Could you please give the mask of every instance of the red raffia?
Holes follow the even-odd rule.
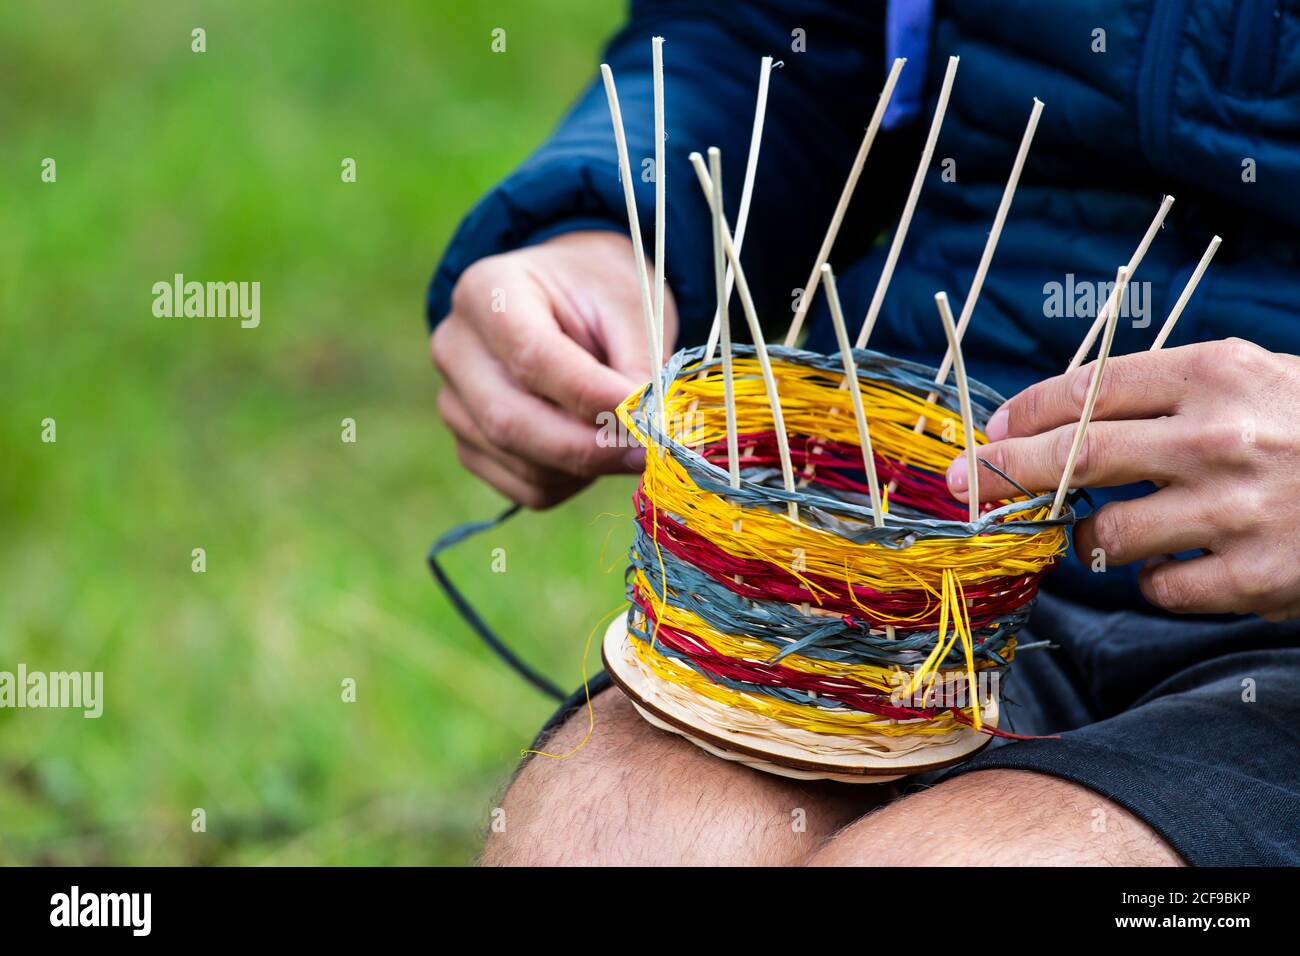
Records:
[[[633,601],[646,617],[646,629],[655,634],[655,641],[682,654],[714,680],[719,678],[761,686],[780,687],[815,693],[821,698],[841,704],[853,710],[896,720],[932,720],[946,713],[964,725],[973,726],[973,719],[958,707],[910,708],[892,703],[889,695],[850,679],[811,674],[775,664],[728,657],[715,651],[699,638],[666,624],[656,622],[652,604],[638,589],[634,594]],[[985,726],[983,730],[991,735],[1016,739],[1036,739]]]
[[[665,549],[681,560],[701,570],[734,593],[751,600],[778,600],[793,604],[810,603],[854,621],[866,620],[872,628],[890,625],[903,632],[935,629],[939,619],[939,602],[925,591],[884,592],[854,583],[851,598],[847,581],[804,572],[801,577],[815,586],[811,590],[791,570],[761,559],[749,559],[732,556],[660,509],[655,527],[654,507],[640,486],[633,498],[639,525]],[[997,619],[1016,610],[1035,596],[1043,572],[1018,576],[1005,576],[963,586],[969,605],[972,629],[989,626]]]
[[[888,503],[905,505],[931,517],[947,520],[967,521],[968,506],[952,497],[942,475],[884,457],[877,453],[874,457],[876,471],[882,485],[897,482]],[[862,469],[861,449],[856,445],[792,434],[789,443],[792,463],[799,472],[811,459],[817,468],[810,486],[868,494],[868,487]],[[747,449],[746,463],[758,466],[776,466],[780,463],[774,431],[738,435],[738,444]],[[725,468],[727,451],[724,439],[696,449],[706,460]],[[985,510],[992,506],[985,502]]]

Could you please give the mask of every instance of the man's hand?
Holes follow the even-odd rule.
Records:
[[[1160,490],[1137,500],[1109,503],[1075,528],[1075,549],[1087,563],[1099,548],[1108,562],[1123,564],[1147,558],[1139,580],[1144,594],[1153,604],[1171,611],[1258,613],[1272,620],[1300,616],[1300,357],[1270,352],[1244,340],[1229,340],[1110,358],[1072,482],[1076,486],[1115,486],[1143,480],[1155,482]],[[1059,482],[1096,363],[1028,387],[994,414],[986,431],[991,443],[978,453],[1031,490],[1054,491]],[[1013,488],[981,468],[979,494],[986,501],[1016,494]],[[957,456],[948,469],[948,488],[965,501],[968,483],[965,457]],[[1169,561],[1167,556],[1196,548],[1206,553],[1191,560]]]
[[[598,414],[610,411],[649,377],[650,368],[631,240],[614,232],[574,232],[536,246],[479,260],[462,274],[453,291],[452,310],[431,336],[431,358],[445,379],[438,397],[439,411],[456,437],[460,463],[511,499],[535,510],[549,507],[572,495],[597,475],[639,469],[637,450],[598,445]],[[671,293],[664,297],[665,350],[671,351],[678,325]]]

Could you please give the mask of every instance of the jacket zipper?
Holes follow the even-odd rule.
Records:
[[[1149,24],[1142,63],[1139,69],[1137,105],[1140,141],[1147,158],[1154,166],[1161,167],[1167,165],[1170,104],[1185,11],[1184,0],[1155,0]]]
[[[1266,92],[1269,87],[1273,69],[1274,45],[1279,4],[1277,0],[1239,0],[1232,45],[1223,87],[1226,92],[1242,96]]]

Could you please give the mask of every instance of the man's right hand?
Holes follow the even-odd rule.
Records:
[[[534,509],[548,508],[575,493],[600,474],[640,470],[639,449],[598,444],[599,413],[608,412],[649,379],[650,367],[631,239],[613,232],[574,232],[528,248],[479,260],[462,274],[453,291],[451,311],[431,336],[431,357],[445,380],[438,397],[439,411],[455,436],[460,463],[512,500]],[[677,330],[676,308],[670,292],[664,298],[665,351],[671,351]]]

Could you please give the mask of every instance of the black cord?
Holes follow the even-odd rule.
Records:
[[[522,506],[514,505],[493,519],[466,523],[453,528],[434,542],[427,553],[427,562],[432,574],[462,618],[496,655],[521,677],[539,691],[559,701],[566,701],[569,695],[518,657],[483,619],[453,583],[436,558],[441,552],[470,537],[498,526],[520,511]],[[1030,492],[1000,469],[981,457],[980,462],[1027,496],[1032,497]],[[1080,492],[1091,506],[1092,502],[1085,492]]]
[[[1027,497],[1032,498],[1036,496],[1001,469],[984,458],[978,458],[979,463],[992,471]],[[1095,506],[1091,497],[1085,489],[1078,489],[1067,496],[1067,501],[1072,504],[1081,498],[1087,502],[1090,508],[1095,510]]]
[[[1001,469],[985,458],[977,458],[980,464],[994,472],[998,476],[1021,492],[1025,497],[1032,498],[1036,496]]]
[[[451,581],[437,560],[437,555],[446,549],[478,533],[496,527],[520,511],[520,505],[514,505],[493,519],[463,524],[452,529],[434,542],[427,553],[427,562],[432,574],[460,615],[497,656],[537,690],[559,701],[565,701],[569,695],[519,658],[480,616]]]

